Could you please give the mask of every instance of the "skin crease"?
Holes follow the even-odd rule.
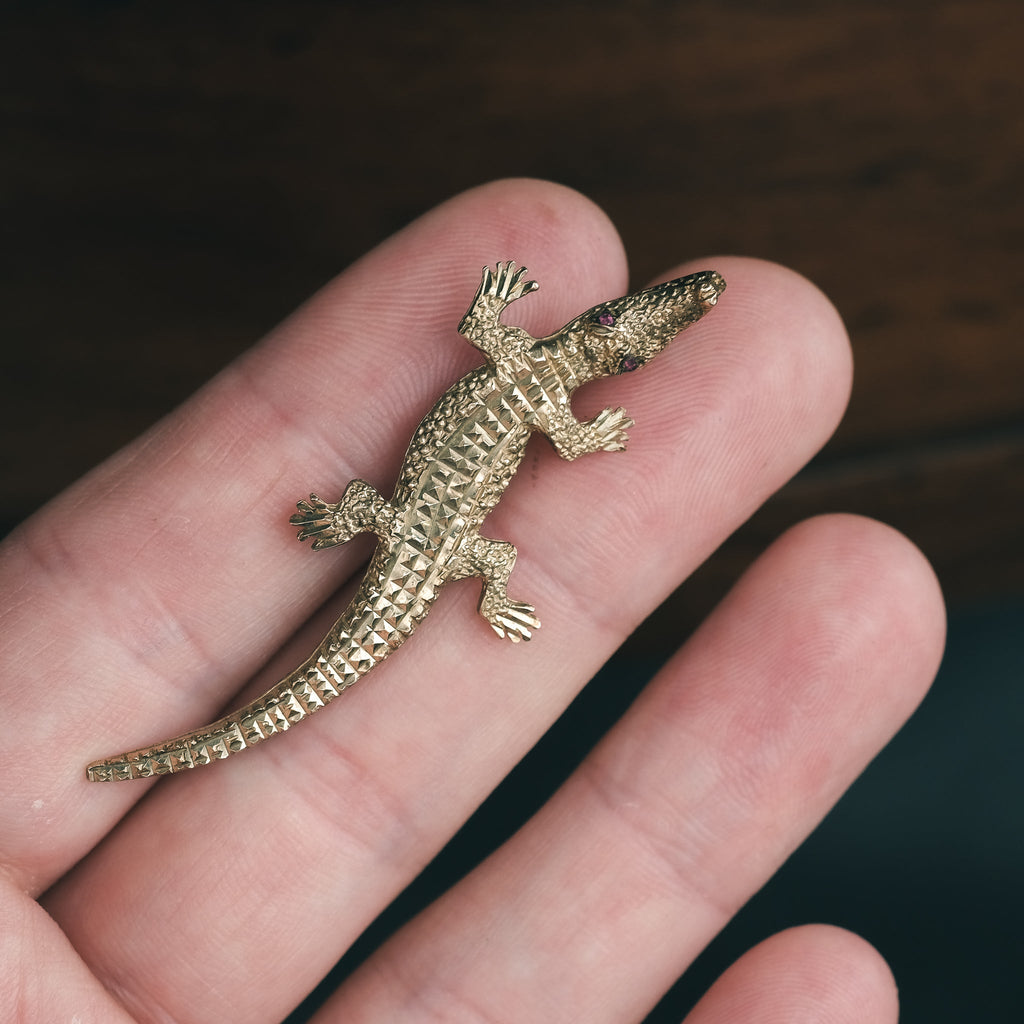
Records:
[[[573,404],[579,419],[621,404],[635,420],[628,451],[563,462],[540,439],[484,531],[520,547],[509,593],[536,606],[544,627],[528,646],[503,644],[475,614],[476,584],[450,586],[412,642],[333,706],[264,748],[158,784],[86,785],[81,767],[95,755],[176,732],[258,692],[304,657],[349,593],[366,545],[311,554],[286,526],[294,501],[311,490],[333,498],[356,475],[387,491],[422,412],[480,357],[455,331],[485,263],[514,257],[541,287],[504,316],[538,337],[627,287],[622,247],[606,217],[581,195],[544,182],[505,181],[471,191],[434,210],[353,265],[188,403],[25,523],[1,547],[0,655],[10,711],[2,760],[0,1020],[280,1021],[504,776],[639,621],[827,440],[847,401],[850,354],[836,311],[807,281],[775,265],[734,258],[695,261],[664,276],[715,268],[729,283],[720,305],[642,371],[589,385]],[[548,806],[484,865],[377,953],[326,1005],[318,1020],[635,1020],[816,823],[916,705],[934,674],[942,644],[942,600],[924,559],[892,530],[852,517],[826,517],[794,528],[769,550]],[[879,1022],[896,1020],[890,982],[864,943],[809,931],[801,940],[752,951],[705,997],[711,1013],[729,991],[763,995],[764,1007],[816,1005],[828,1021],[859,1001]],[[23,668],[40,660],[65,670],[26,684]]]

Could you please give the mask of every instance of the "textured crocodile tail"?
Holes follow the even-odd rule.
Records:
[[[148,778],[175,773],[224,759],[285,731],[327,705],[401,644],[418,620],[426,613],[426,605],[418,609],[419,614],[397,622],[381,616],[378,607],[357,598],[309,659],[256,700],[209,725],[158,743],[90,763],[86,770],[89,781],[103,782]]]

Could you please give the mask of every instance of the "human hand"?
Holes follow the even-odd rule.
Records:
[[[158,783],[86,784],[82,766],[97,756],[191,728],[262,690],[306,657],[345,601],[320,608],[366,557],[362,541],[312,556],[286,522],[297,498],[363,477],[389,487],[416,423],[441,391],[480,358],[454,331],[483,264],[512,255],[527,263],[543,289],[516,307],[516,321],[538,336],[626,288],[625,258],[608,220],[579,195],[546,183],[503,182],[470,192],[428,214],[357,263],[175,413],[18,528],[0,550],[5,725],[2,746],[0,1019],[35,1021],[278,1021],[302,999],[383,907],[415,876],[632,630],[705,557],[824,443],[842,412],[849,385],[849,350],[835,311],[807,282],[769,263],[721,258],[674,272],[715,267],[730,284],[719,307],[638,374],[595,383],[575,400],[580,417],[621,403],[635,418],[628,452],[562,462],[540,442],[486,526],[521,549],[513,587],[535,604],[544,626],[529,645],[500,643],[475,613],[476,583],[449,586],[409,645],[299,730],[234,759]],[[639,1019],[727,920],[803,839],[914,707],[935,672],[942,642],[942,604],[928,565],[906,541],[881,525],[843,515],[796,526],[762,557],[551,801],[491,858],[377,951],[319,1012],[316,1022],[396,1020],[621,1021]],[[895,988],[877,954],[850,934],[818,926],[782,933],[739,960],[692,1013],[699,1024],[752,1019],[895,1022]]]

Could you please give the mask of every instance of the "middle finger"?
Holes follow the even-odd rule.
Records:
[[[565,467],[543,451],[489,522],[490,535],[520,538],[524,552],[515,574],[515,590],[538,606],[546,625],[531,646],[511,654],[475,621],[470,590],[454,587],[417,632],[415,656],[401,655],[374,670],[380,684],[347,695],[344,713],[316,716],[300,733],[239,759],[161,786],[53,896],[50,906],[97,972],[135,1009],[157,1006],[174,1019],[276,1019],[309,989],[390,898],[405,885],[552,721],[625,636],[717,543],[805,461],[828,435],[841,411],[848,386],[848,354],[842,329],[829,305],[802,280],[774,266],[738,260],[715,261],[729,283],[729,302],[667,351],[649,373],[597,385],[578,410],[581,417],[604,404],[625,404],[637,421],[629,456],[594,456]],[[155,943],[152,932],[170,921],[174,933]]]

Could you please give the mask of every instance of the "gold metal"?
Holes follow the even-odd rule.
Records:
[[[423,619],[445,582],[475,576],[484,580],[479,612],[499,636],[517,642],[529,639],[540,624],[531,605],[509,599],[506,587],[517,556],[513,544],[481,536],[480,526],[501,497],[521,461],[531,432],[545,433],[561,457],[571,460],[590,452],[623,450],[633,422],[621,408],[607,408],[590,421],[578,421],[571,412],[570,395],[589,380],[638,369],[716,304],[726,282],[712,270],[680,278],[592,308],[554,334],[538,340],[521,329],[500,323],[506,306],[537,288],[512,261],[485,268],[474,300],[458,328],[487,360],[447,390],[423,420],[410,443],[394,494],[388,501],[370,483],[354,479],[336,504],[313,495],[297,504],[298,512],[290,518],[301,540],[311,539],[314,550],[340,545],[360,532],[374,532],[380,540],[357,594],[321,643],[302,664],[258,699],[212,724],[162,742],[94,762],[86,770],[91,781],[116,781],[160,776],[211,763],[282,733],[328,704],[400,645]]]

